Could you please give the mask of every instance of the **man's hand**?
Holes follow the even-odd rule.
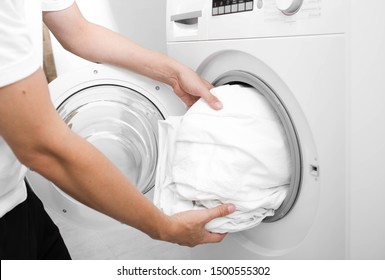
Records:
[[[207,81],[200,77],[194,71],[184,66],[182,71],[181,69],[177,78],[173,79],[172,87],[177,96],[179,96],[184,103],[189,107],[193,105],[199,98],[203,98],[209,105],[211,107],[216,110],[220,110],[223,106],[216,96],[214,96],[209,90],[214,87]]]
[[[200,244],[209,243],[216,243],[221,241],[225,238],[226,234],[213,233],[206,230],[205,225],[210,221],[216,218],[227,216],[235,211],[234,205],[230,204],[226,204],[205,210],[192,210],[179,213],[169,217],[169,224],[164,226],[166,234],[161,235],[161,239],[167,241],[181,245],[192,247]]]

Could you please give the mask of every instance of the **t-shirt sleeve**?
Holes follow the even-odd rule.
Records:
[[[45,11],[56,11],[65,9],[72,5],[75,1],[76,0],[42,0],[42,10]]]
[[[40,67],[40,63],[38,57],[34,53],[32,42],[27,24],[23,1],[3,0],[0,3],[0,87],[6,86],[24,78],[30,75]]]

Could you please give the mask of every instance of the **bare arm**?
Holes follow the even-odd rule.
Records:
[[[76,199],[122,222],[139,229],[154,238],[190,246],[208,242],[216,242],[222,240],[224,235],[210,233],[204,230],[204,225],[213,218],[226,215],[230,213],[228,205],[204,211],[187,212],[171,217],[164,215],[146,198],[135,187],[111,162],[89,143],[72,132],[59,117],[51,103],[48,90],[43,71],[40,69],[30,76],[20,81],[5,87],[0,88],[0,134],[9,145],[22,163],[43,175]]]
[[[63,11],[57,12],[46,12],[43,20],[61,44],[69,51],[81,57],[91,61],[111,64],[132,70],[136,72],[167,84],[171,86],[176,94],[190,107],[199,97],[203,98],[215,109],[219,109],[223,106],[218,99],[208,91],[212,86],[206,81],[202,80],[195,72],[169,57],[142,47],[133,42],[127,38],[101,26],[88,22],[82,15],[76,4]]]

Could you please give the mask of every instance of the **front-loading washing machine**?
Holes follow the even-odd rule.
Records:
[[[275,109],[285,129],[292,158],[292,173],[289,194],[275,214],[253,229],[228,235],[222,243],[199,246],[191,251],[193,259],[344,259],[347,253],[346,234],[347,213],[345,173],[346,150],[346,25],[348,0],[230,0],[226,1],[208,0],[167,0],[167,46],[168,54],[195,70],[215,86],[238,83],[254,88],[268,99]]]

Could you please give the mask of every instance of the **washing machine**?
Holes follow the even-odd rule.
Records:
[[[192,259],[345,259],[347,252],[347,215],[345,166],[346,160],[346,87],[346,25],[348,0],[230,0],[226,1],[208,0],[167,0],[167,48],[168,54],[195,70],[204,78],[216,86],[227,84],[240,84],[254,88],[270,101],[285,128],[292,159],[292,173],[289,194],[273,217],[266,218],[259,226],[249,230],[228,235],[222,243],[199,246],[191,251]]]
[[[61,117],[71,129],[96,147],[105,155],[137,186],[140,191],[151,199],[154,185],[158,151],[158,120],[162,120],[171,115],[181,115],[186,111],[186,107],[182,102],[173,92],[171,88],[164,84],[126,70],[106,65],[94,64],[65,73],[49,84],[52,102]],[[84,228],[91,229],[118,228],[122,226],[119,222],[80,203],[62,191],[58,187],[35,172],[31,169],[27,175],[27,180],[36,193],[41,199],[47,209]]]

